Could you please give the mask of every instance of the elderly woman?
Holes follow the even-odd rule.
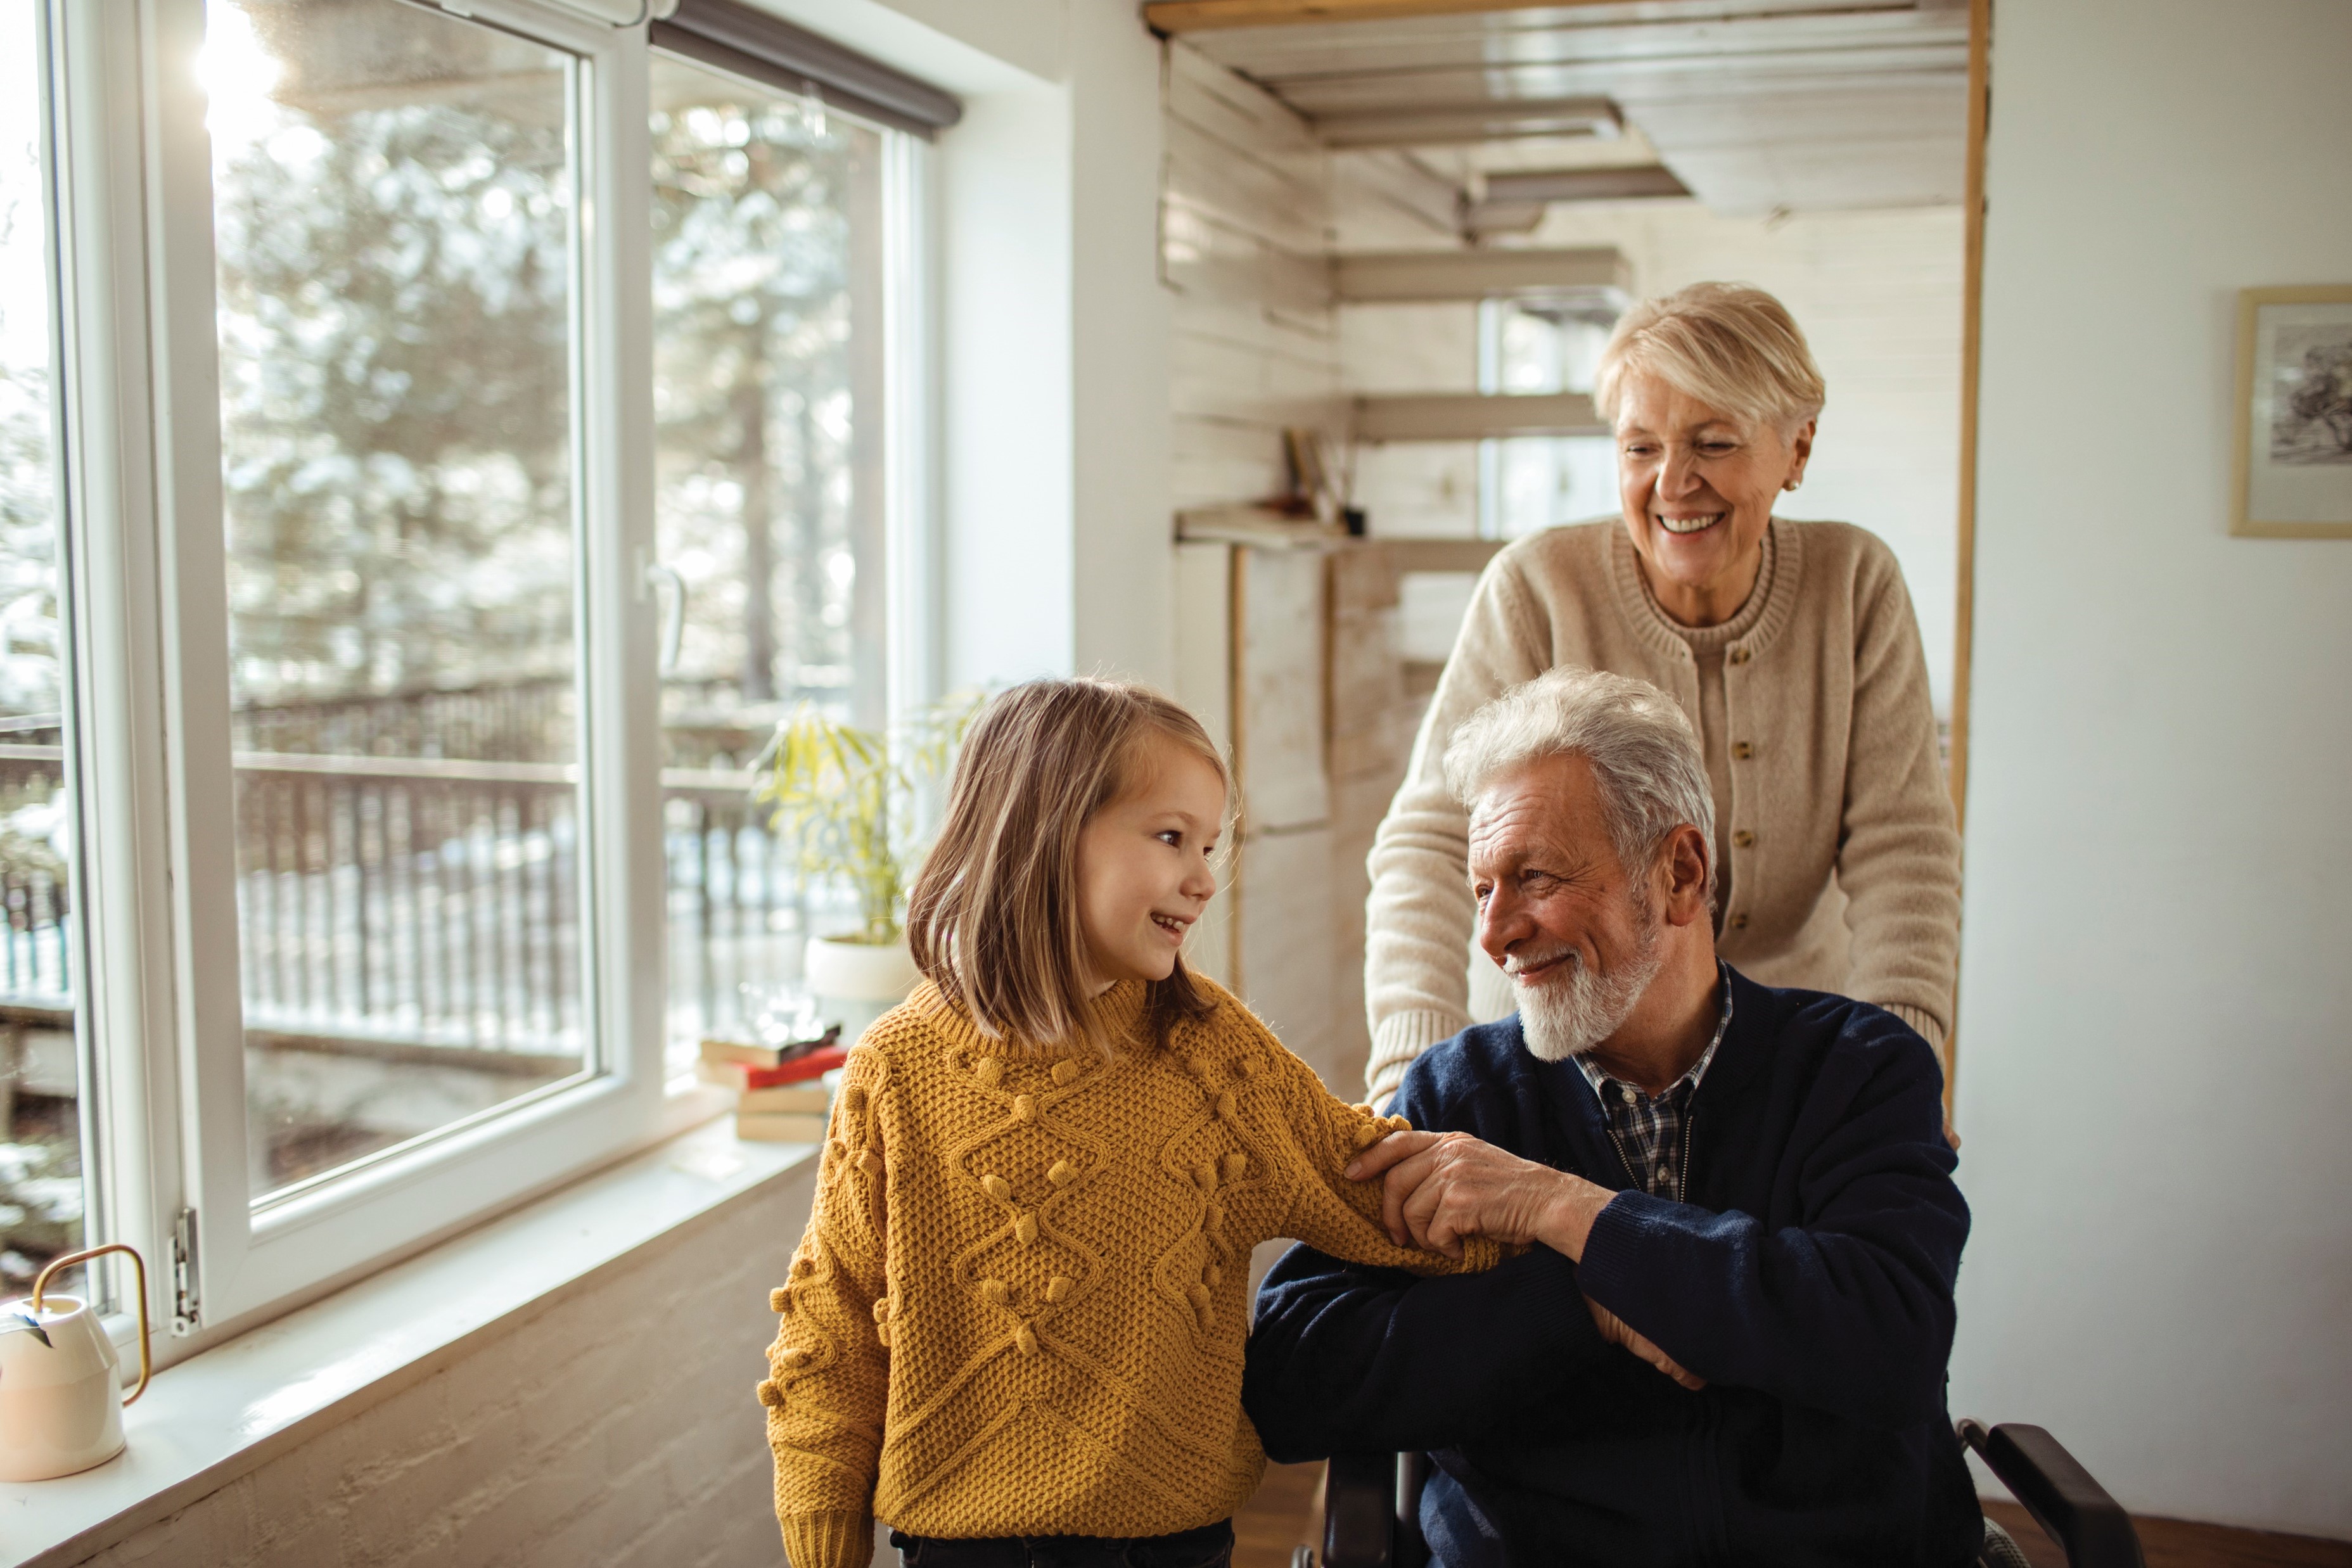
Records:
[[[1780,301],[1750,287],[1704,283],[1637,306],[1622,319],[1600,361],[1593,401],[1616,433],[1622,517],[1534,532],[1500,551],[1483,576],[1370,857],[1366,988],[1373,1042],[1367,1078],[1376,1102],[1393,1091],[1415,1056],[1473,1021],[1508,1011],[1507,981],[1469,947],[1476,911],[1465,874],[1466,821],[1442,779],[1441,758],[1456,725],[1493,696],[1554,666],[1575,664],[1639,677],[1674,694],[1699,732],[1715,805],[1718,953],[1759,982],[1844,993],[1888,1008],[1941,1051],[1951,1017],[1958,946],[1959,841],[1942,770],[1921,640],[1894,554],[1874,534],[1840,522],[1793,522],[1771,515],[1779,493],[1798,489],[1812,448],[1824,385],[1800,329]]]

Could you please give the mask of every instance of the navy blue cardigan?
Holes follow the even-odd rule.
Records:
[[[1272,1458],[1293,1462],[1349,1450],[1432,1449],[1437,1467],[1423,1501],[1423,1527],[1446,1568],[1509,1564],[1964,1564],[1975,1561],[1982,1519],[1944,1403],[1955,1279],[1969,1221],[1942,1133],[1939,1068],[1925,1040],[1884,1009],[1839,997],[1761,987],[1732,972],[1734,1020],[1693,1102],[1685,1204],[1634,1191],[1580,1070],[1528,1054],[1517,1019],[1465,1030],[1417,1061],[1392,1106],[1422,1129],[1456,1130],[1620,1191],[1594,1224],[1580,1267],[1540,1246],[1486,1274],[1428,1279],[1349,1265],[1298,1246],[1266,1278],[1248,1352],[1244,1403]],[[1621,1316],[1710,1385],[1694,1394],[1597,1335],[1583,1294]]]

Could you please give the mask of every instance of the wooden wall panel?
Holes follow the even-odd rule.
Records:
[[[1175,548],[1176,616],[1176,676],[1173,695],[1201,720],[1214,743],[1230,757],[1232,738],[1232,547],[1217,543],[1179,543]],[[1226,865],[1219,871],[1220,890],[1191,936],[1186,950],[1187,962],[1196,970],[1227,986],[1234,984],[1233,953],[1234,896],[1231,885],[1233,856],[1229,842]]]
[[[1190,213],[1196,221],[1215,224],[1239,233],[1255,235],[1295,254],[1310,256],[1318,252],[1324,228],[1321,195],[1316,185],[1291,178],[1288,171],[1237,153],[1172,118],[1167,122],[1164,173],[1171,201]]]
[[[1362,963],[1370,881],[1366,863],[1377,828],[1404,772],[1422,704],[1407,695],[1396,642],[1401,580],[1394,549],[1381,543],[1362,543],[1338,549],[1328,556],[1327,656],[1328,765],[1331,781],[1329,894],[1335,957],[1330,1078],[1337,1091],[1352,1099],[1360,1093],[1370,1049]]]
[[[1269,93],[1189,46],[1177,45],[1170,55],[1167,90],[1169,111],[1253,156],[1269,159],[1318,157],[1323,151],[1304,120]]]
[[[1358,1097],[1368,1045],[1362,1006],[1363,859],[1412,735],[1392,637],[1397,611],[1393,570],[1360,547],[1293,550],[1197,543],[1177,547],[1179,695],[1231,740],[1244,810],[1225,886],[1192,939],[1192,963],[1232,986],[1338,1093]],[[1282,435],[1287,426],[1322,430],[1339,459],[1351,409],[1342,395],[1341,341],[1331,290],[1333,161],[1293,112],[1248,82],[1176,43],[1167,48],[1160,275],[1171,296],[1171,499],[1178,509],[1253,501],[1278,494],[1286,479]],[[1334,757],[1351,768],[1343,842]],[[1427,205],[1449,206],[1451,195],[1418,191]]]
[[[1234,747],[1244,789],[1244,830],[1249,834],[1325,824],[1330,812],[1329,783],[1324,758],[1326,701],[1323,649],[1325,610],[1324,558],[1318,551],[1242,549],[1236,549]]]
[[[1338,972],[1341,963],[1330,878],[1331,836],[1328,827],[1318,826],[1250,834],[1240,850],[1238,915],[1242,925],[1238,973],[1241,993],[1287,1048],[1315,1068],[1335,1092],[1352,1101],[1362,1093],[1360,1064],[1350,1080],[1339,1077],[1332,1043],[1338,1018]]]
[[[1262,90],[1180,43],[1166,46],[1160,257],[1162,281],[1171,293],[1172,502],[1177,508],[1255,500],[1279,493],[1286,481],[1281,432],[1295,425],[1319,429],[1334,441],[1345,432],[1347,413],[1339,393],[1338,334],[1329,289],[1331,162],[1297,116]]]

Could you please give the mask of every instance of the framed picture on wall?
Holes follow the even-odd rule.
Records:
[[[2232,534],[2273,537],[2352,537],[2352,285],[2245,289],[2240,293]]]

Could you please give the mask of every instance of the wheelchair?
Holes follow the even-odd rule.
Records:
[[[2047,1430],[2031,1425],[2007,1424],[1990,1427],[1965,1419],[1956,1424],[1958,1434],[2064,1553],[2068,1568],[2146,1568],[2140,1546],[2128,1515]],[[1319,1568],[1426,1568],[1431,1556],[1419,1527],[1421,1495],[1428,1475],[1428,1458],[1422,1453],[1334,1455],[1328,1463],[1324,1534]],[[2029,1561],[2008,1533],[1989,1518],[1979,1568],[2030,1568]],[[1317,1568],[1316,1553],[1302,1545],[1294,1555],[1292,1568]]]

